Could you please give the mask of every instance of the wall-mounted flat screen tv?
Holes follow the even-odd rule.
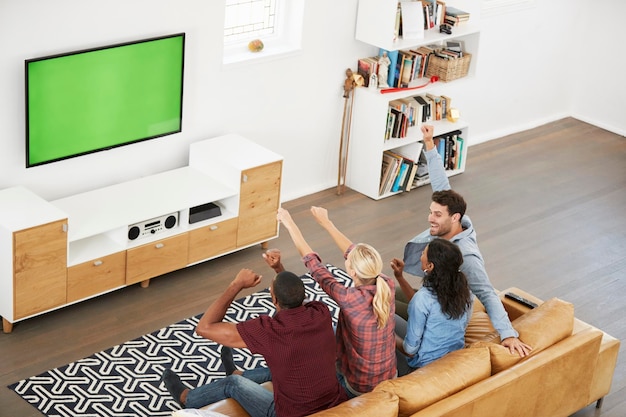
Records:
[[[26,60],[25,65],[26,105],[26,167],[36,166],[180,132],[182,128],[183,77],[185,33],[171,35]]]

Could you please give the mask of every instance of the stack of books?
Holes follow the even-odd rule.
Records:
[[[454,7],[450,6],[446,6],[445,11],[444,23],[453,26],[457,26],[462,23],[468,21],[470,17],[470,13]]]

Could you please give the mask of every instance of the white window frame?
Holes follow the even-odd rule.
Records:
[[[274,59],[294,54],[301,50],[301,46],[304,12],[304,4],[305,0],[275,0],[276,4],[274,27],[274,33],[269,35],[262,35],[256,36],[252,35],[248,38],[237,41],[224,41],[224,51],[223,60],[224,64],[233,64],[251,62],[257,62],[261,60],[265,60]],[[251,52],[248,48],[248,43],[254,39],[261,39],[264,45],[262,52]]]

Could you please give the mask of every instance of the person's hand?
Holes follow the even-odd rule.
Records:
[[[277,221],[281,223],[288,228],[295,223],[293,221],[290,214],[285,208],[280,207],[277,212]]]
[[[517,354],[521,357],[528,356],[532,350],[532,347],[524,343],[519,339],[514,337],[510,337],[502,340],[501,344],[509,349],[510,354]]]
[[[390,263],[390,265],[397,280],[403,277],[403,271],[404,265],[405,265],[403,261],[397,258],[393,258]]]
[[[326,209],[322,207],[312,206],[310,210],[314,218],[320,225],[324,226],[324,225],[329,223],[330,222],[327,209]]]
[[[281,259],[281,253],[279,249],[269,249],[261,255],[266,263],[277,273],[283,272],[285,270],[282,264]]]
[[[434,126],[425,124],[421,126],[421,130],[423,135],[423,140],[426,150],[430,150],[430,149],[434,148],[434,142],[433,138],[434,132]]]
[[[239,288],[249,288],[253,287],[257,285],[261,282],[262,276],[249,269],[244,269],[240,270],[233,281],[235,283],[241,287]]]

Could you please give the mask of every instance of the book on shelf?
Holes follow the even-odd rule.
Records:
[[[396,166],[395,165],[396,159],[387,153],[383,153],[383,157],[381,169],[381,178],[379,188],[379,195],[383,195],[392,175],[392,172],[395,171]]]
[[[442,22],[444,21],[446,5],[444,1],[440,0],[437,0],[436,5],[436,11],[435,26],[439,26],[444,23]]]
[[[390,192],[396,192],[401,190],[408,166],[408,165],[404,159],[403,158],[400,162],[400,166],[398,174],[397,174]]]
[[[396,115],[389,108],[388,115],[387,124],[385,134],[385,140],[389,140],[392,136],[393,127],[395,123],[395,119]]]
[[[461,169],[463,161],[462,161],[464,149],[465,143],[464,145],[464,140],[461,136],[457,136],[457,150],[458,156],[456,162],[456,169]]]
[[[435,27],[436,17],[436,0],[421,0],[423,10],[424,20],[424,29],[430,29]]]
[[[435,95],[431,93],[427,93],[425,96],[431,100],[431,105],[434,111],[433,114],[434,115],[433,119],[434,121],[438,121],[442,120],[442,101],[440,96]]]
[[[402,127],[403,121],[403,115],[402,111],[394,107],[390,107],[389,111],[393,114],[393,124],[391,127],[390,137],[394,138],[399,138]]]
[[[453,41],[446,41],[446,44],[445,49],[452,51],[461,52],[463,52],[464,48],[463,42],[455,40]]]
[[[369,82],[372,74],[377,74],[377,62],[373,58],[368,57],[364,58],[359,58],[357,65],[357,73],[363,77],[365,87],[369,87]]]
[[[446,156],[445,167],[449,170],[454,170],[456,166],[456,141],[455,139],[456,135],[453,135],[446,137]]]
[[[451,6],[447,6],[446,9],[446,15],[464,19],[464,20],[468,20],[470,16],[470,13],[466,11],[460,9],[456,7]]]
[[[404,59],[399,53],[394,73],[394,82],[395,84],[389,86],[396,87],[400,87],[401,85],[401,79],[403,71]],[[391,67],[390,70],[391,72]]]
[[[437,147],[437,150],[442,160],[442,162],[445,168],[446,162],[446,157],[445,159],[446,153],[446,142],[445,137],[438,137],[434,139]]]
[[[391,166],[387,176],[385,176],[384,181],[382,179],[379,189],[380,195],[386,194],[391,191],[394,184],[399,174],[400,169],[403,158],[399,155],[391,151],[384,151],[383,158],[386,159]]]
[[[408,87],[412,80],[413,59],[412,55],[404,51],[400,51],[400,56],[403,61],[401,76],[399,87]]]
[[[411,170],[409,174],[407,176],[407,180],[405,181],[404,190],[405,191],[407,192],[414,188],[415,179],[418,169],[418,164],[417,162],[413,162],[411,166]]]
[[[396,17],[394,31],[394,41],[395,41],[400,38],[401,26],[401,7],[400,2],[398,2],[397,7],[396,13]]]
[[[412,1],[400,1],[401,9],[401,26],[403,39],[422,39],[424,36],[424,23],[423,18],[422,5],[420,2]]]
[[[452,100],[449,96],[441,95],[442,103],[442,108],[443,118],[446,119],[447,117],[448,112],[452,105],[451,104]]]
[[[430,116],[430,107],[428,103],[426,101],[421,95],[417,95],[412,98],[421,106],[422,114],[422,122],[427,122],[431,120]]]

